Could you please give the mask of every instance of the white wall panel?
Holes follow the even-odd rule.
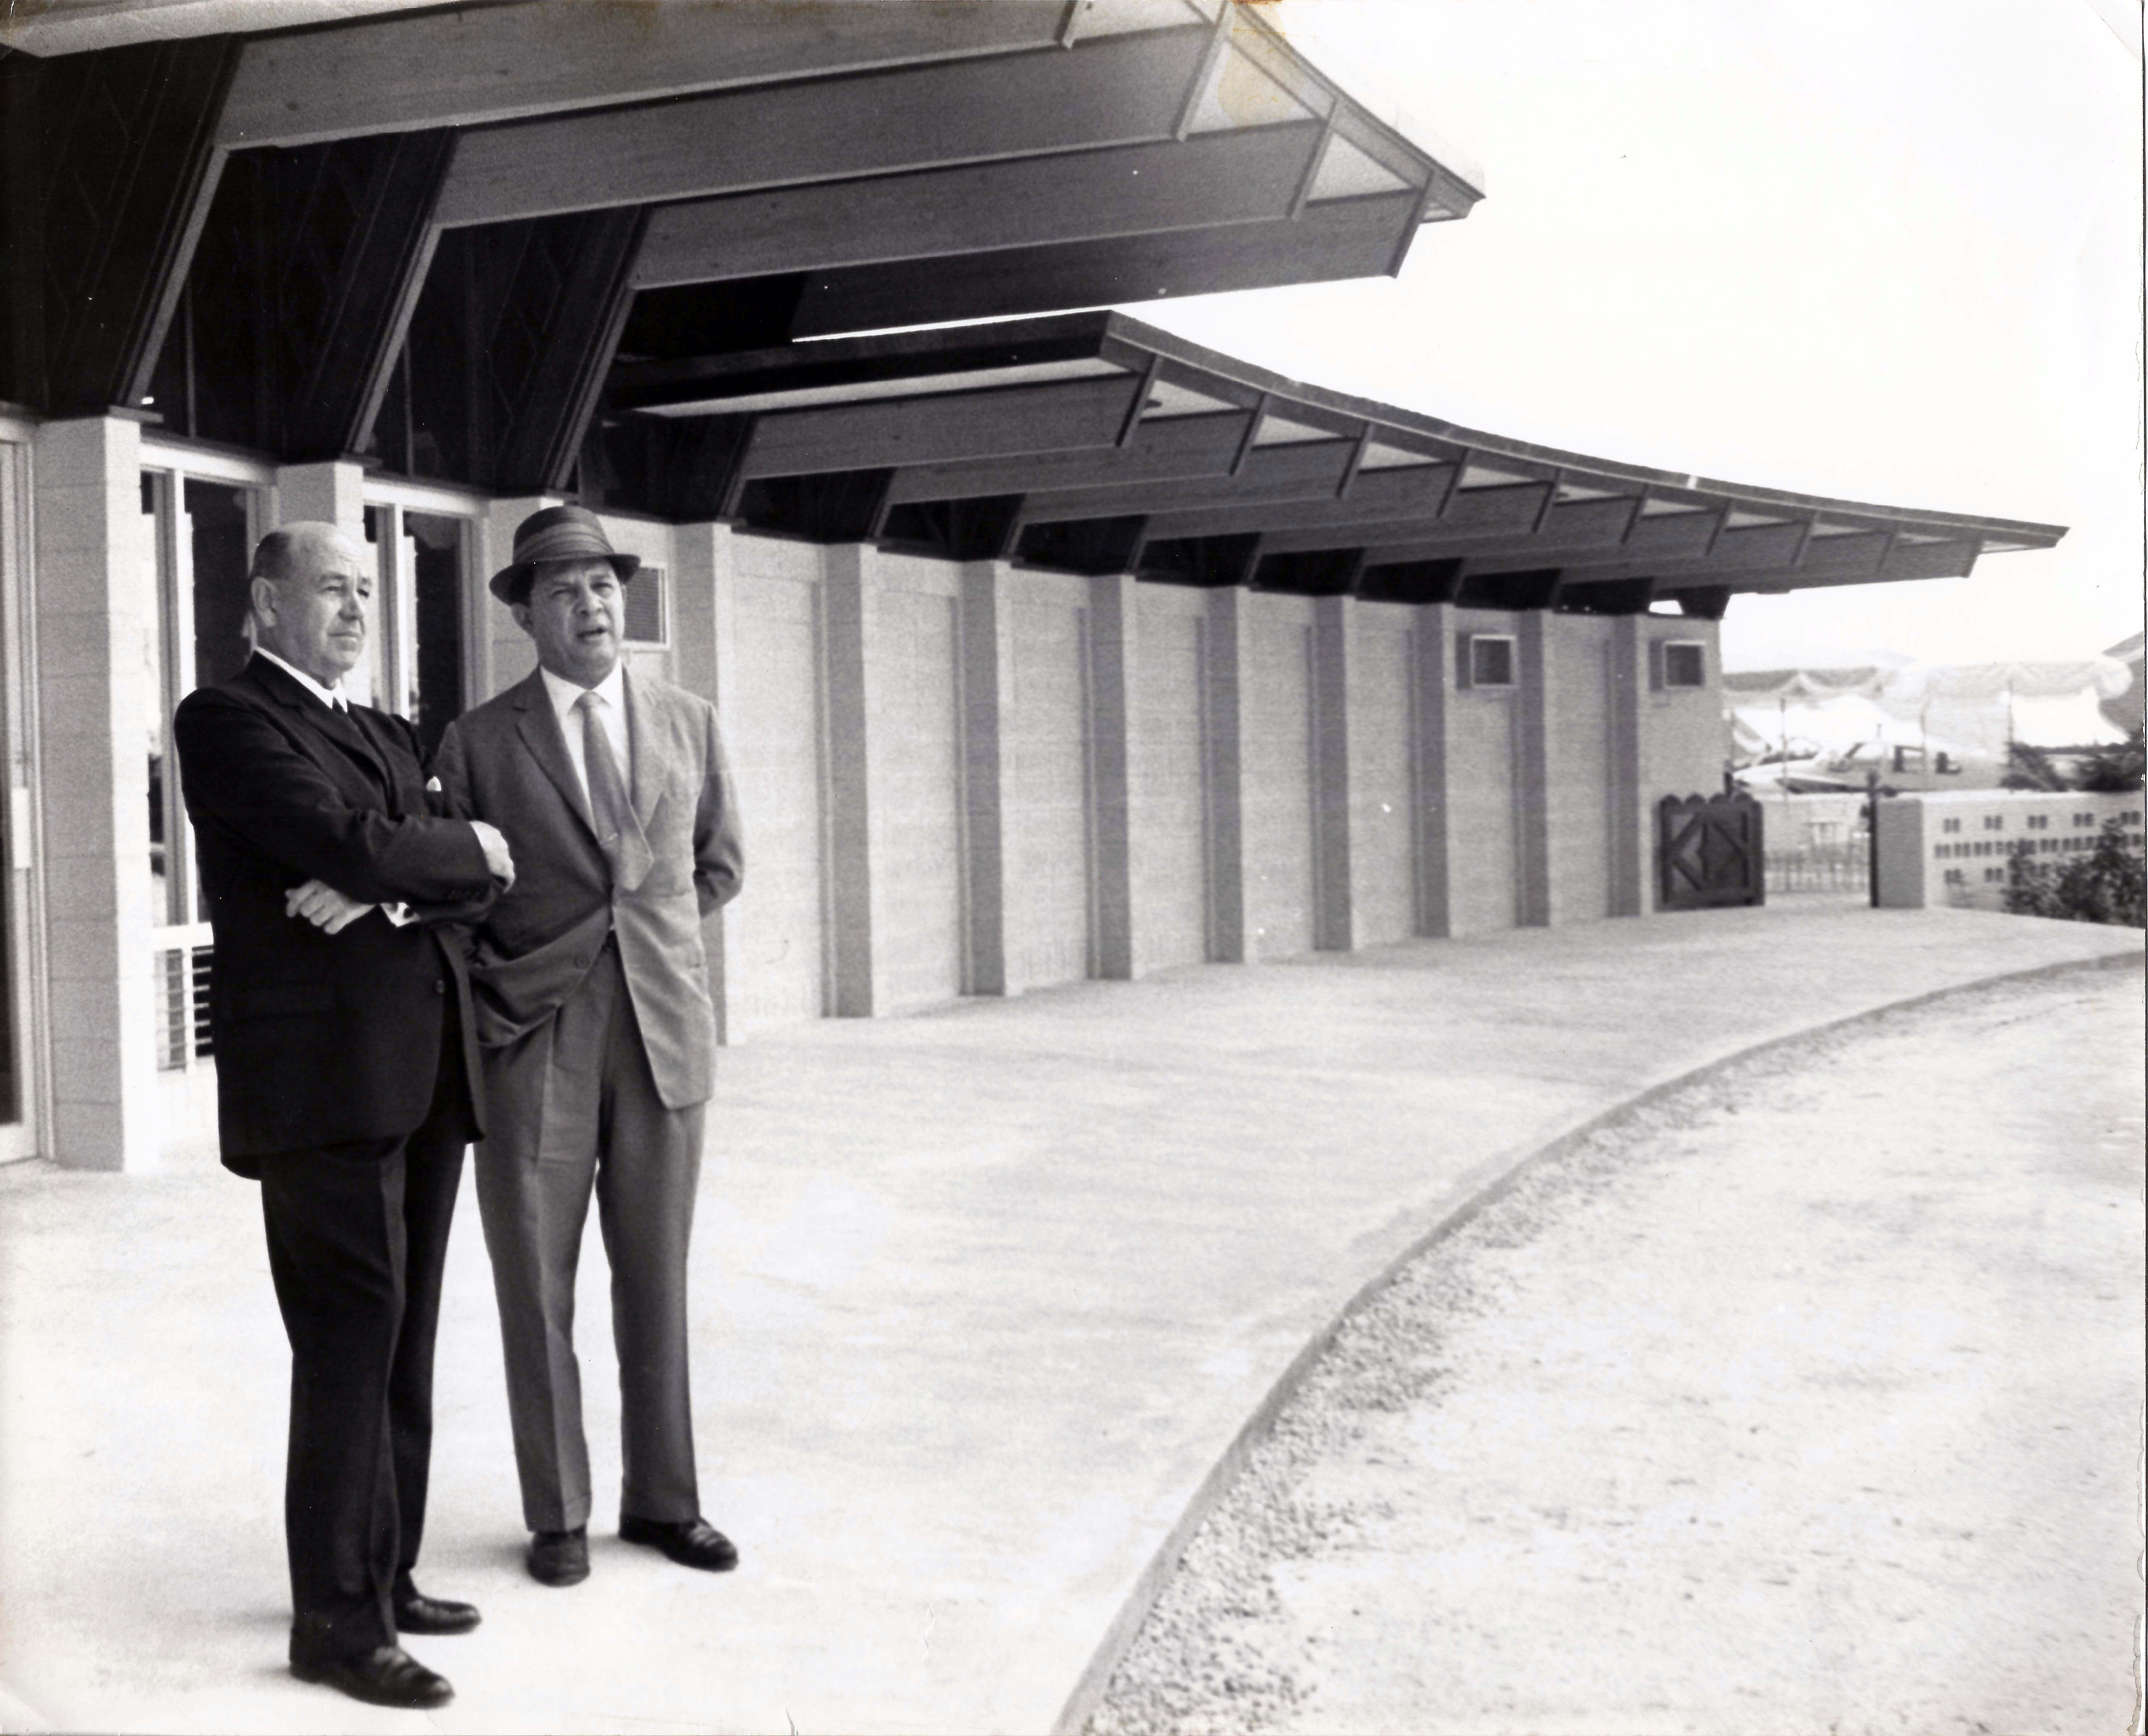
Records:
[[[1137,967],[1142,971],[1202,961],[1207,957],[1207,869],[1202,737],[1202,592],[1143,585],[1137,588],[1137,642],[1133,653],[1131,850],[1135,903],[1134,933]]]
[[[741,564],[735,577],[735,702],[727,708],[726,732],[747,849],[745,891],[725,916],[733,932],[728,1012],[740,1034],[816,1018],[825,1012],[825,847],[820,635],[816,585],[796,576],[768,576]]]
[[[1081,980],[1089,975],[1091,917],[1083,610],[1057,599],[1034,600],[1023,593],[1040,589],[1017,576],[1009,608],[1011,694],[1003,711],[1007,971],[1010,988]]]
[[[941,572],[883,571],[876,604],[878,666],[867,675],[874,706],[869,722],[873,761],[872,901],[877,996],[883,1011],[952,1000],[962,986],[961,765],[957,698],[957,621],[953,568],[944,563],[904,563]]]
[[[1377,603],[1359,607],[1350,700],[1353,916],[1358,945],[1386,944],[1408,937],[1414,930],[1415,856],[1413,837],[1411,680],[1413,645],[1408,609]]]
[[[1251,622],[1246,659],[1243,740],[1246,889],[1252,955],[1256,957],[1287,956],[1309,951],[1313,945],[1313,820],[1311,700],[1311,611],[1308,600],[1262,595],[1249,598]]]

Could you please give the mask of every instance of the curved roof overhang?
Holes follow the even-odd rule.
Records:
[[[1302,56],[1257,8],[1232,0],[966,0],[961,4],[565,4],[549,0],[384,10],[284,33],[199,34],[289,20],[289,10],[204,0],[53,0],[13,12],[0,40],[28,50],[102,45],[45,61],[19,55],[0,103],[43,143],[43,308],[0,321],[0,394],[57,414],[148,401],[185,432],[309,459],[381,450],[401,469],[395,424],[442,421],[440,476],[504,491],[564,486],[616,345],[645,357],[750,347],[835,333],[1395,272],[1421,223],[1467,215],[1482,177],[1375,116]],[[436,389],[437,403],[398,402],[396,370],[413,348],[409,394]],[[8,273],[0,293],[18,296],[38,274]]]
[[[1090,314],[788,345],[745,354],[619,364],[607,387],[596,464],[585,469],[585,487],[666,515],[727,517],[750,526],[826,539],[877,539],[967,558],[1014,558],[1079,570],[1392,600],[1624,610],[1673,598],[1699,613],[1719,610],[1729,594],[1966,574],[1983,553],[2051,546],[2063,528],[1833,499],[1647,469],[1515,440],[1282,378],[1116,314]]]

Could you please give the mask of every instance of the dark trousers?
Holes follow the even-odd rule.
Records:
[[[551,1020],[511,1046],[484,1053],[489,1136],[475,1160],[478,1197],[501,1317],[511,1420],[525,1523],[531,1531],[570,1530],[588,1523],[593,1497],[573,1336],[575,1271],[593,1192],[610,1269],[613,1324],[622,1397],[623,1515],[675,1523],[700,1516],[688,1370],[687,1259],[700,1169],[705,1106],[666,1109],[652,1076],[615,940],[608,940],[595,965]]]
[[[284,1153],[262,1162],[262,1192],[272,1277],[293,1354],[284,1518],[294,1608],[291,1658],[314,1663],[395,1643],[392,1588],[409,1574],[421,1542],[429,1474],[433,1362],[441,1280],[465,1147],[472,1131],[455,1019],[449,1014],[428,1119],[410,1136]]]

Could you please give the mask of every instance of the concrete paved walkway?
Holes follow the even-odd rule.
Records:
[[[8,1723],[113,1730],[1040,1731],[1051,1728],[1157,1548],[1276,1377],[1368,1277],[1529,1151],[1642,1090],[1759,1042],[1992,975],[2140,954],[2138,933],[1988,916],[1798,905],[1588,926],[1252,968],[1207,967],[874,1023],[827,1022],[726,1055],[697,1226],[695,1364],[705,1507],[745,1553],[735,1575],[693,1576],[614,1539],[601,1503],[590,1583],[560,1593],[526,1579],[484,1252],[467,1199],[446,1287],[432,1523],[421,1583],[484,1607],[478,1634],[413,1644],[460,1693],[432,1718],[364,1708],[285,1675],[279,1494],[286,1367],[251,1190],[218,1172],[102,1178],[23,1165],[0,1173],[0,1663]],[[590,1248],[580,1327],[599,1488],[615,1487],[617,1439],[600,1254]]]

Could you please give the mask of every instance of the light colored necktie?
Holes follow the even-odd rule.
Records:
[[[585,774],[592,820],[600,846],[617,871],[620,865],[622,835],[631,829],[632,810],[626,787],[599,712],[603,702],[594,692],[585,692],[575,702],[575,708],[582,713]]]

